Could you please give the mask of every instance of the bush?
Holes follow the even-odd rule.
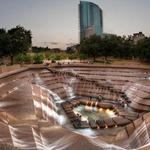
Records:
[[[24,63],[28,63],[26,64],[31,63],[32,63],[33,58],[31,57],[33,56],[22,54],[20,54],[16,56],[15,59],[16,64],[17,63],[22,63],[20,64]]]
[[[42,55],[37,55],[39,54],[35,55],[33,58],[34,62],[34,64],[42,64],[44,59],[44,56]]]
[[[55,61],[65,59],[67,58],[67,55],[63,53],[59,53],[61,54],[53,54],[48,57],[48,61],[49,60]]]
[[[74,53],[70,54],[68,58],[71,60],[76,59],[82,59],[80,60],[85,59],[87,58],[86,55],[78,53]]]
[[[29,55],[25,55],[24,58],[24,62],[28,64],[28,63],[32,63],[33,61],[33,57]]]
[[[78,58],[78,54],[74,53],[70,54],[68,58],[71,60],[77,59]]]
[[[17,63],[21,63],[21,65],[24,61],[24,54],[20,54],[16,56],[15,59],[16,64]]]
[[[87,56],[84,54],[79,53],[78,56],[79,59],[82,60],[87,59]]]

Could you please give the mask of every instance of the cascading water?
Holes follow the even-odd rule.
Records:
[[[68,128],[66,129],[62,127],[62,123],[64,118],[60,115],[59,108],[60,104],[66,100],[62,99],[57,92],[59,89],[54,90],[48,89],[44,83],[41,77],[36,74],[35,78],[35,84],[32,84],[32,93],[35,110],[36,117],[24,119],[23,116],[21,121],[18,119],[14,118],[6,112],[5,119],[0,111],[0,142],[8,141],[16,147],[23,149],[33,149],[50,150],[57,149],[61,150],[70,149],[79,149],[85,145],[87,150],[94,149],[100,149],[119,150],[134,149],[142,148],[144,144],[146,146],[150,145],[150,139],[149,135],[150,124],[148,121],[144,121],[137,127],[133,129],[133,133],[126,139],[121,143],[117,144],[111,144],[103,141],[107,141],[107,135],[104,139],[100,134],[95,134],[87,133],[93,130],[87,129],[79,131]],[[65,78],[66,83],[57,80],[56,83],[60,82],[62,93],[65,91],[67,94],[67,99],[71,99],[78,95],[83,94],[87,92],[100,93],[106,92],[106,96],[107,95],[111,94],[109,89],[103,89],[99,88],[95,89],[96,86],[90,82],[85,82],[87,81],[77,79],[74,77]],[[149,92],[149,87],[139,83],[133,84],[133,83],[123,90],[132,100],[136,96],[134,100],[136,100],[140,92],[145,96],[147,95],[143,93]],[[10,94],[14,95],[22,86],[15,86],[7,93],[6,98]],[[8,111],[13,108],[9,109],[9,102],[5,105],[1,105],[2,109],[8,106]],[[0,84],[0,88],[6,85],[5,84]],[[95,130],[93,132],[98,133],[101,129],[97,130],[99,131]],[[78,93],[77,95],[75,91],[79,89]],[[62,91],[62,86],[66,90]],[[19,94],[19,99],[23,98]],[[113,94],[109,97],[113,98]],[[53,85],[50,87],[54,88]],[[115,143],[115,140],[111,140],[114,142]],[[91,102],[91,107],[93,104]],[[10,101],[10,103],[14,103]],[[95,105],[97,106],[97,102]],[[105,128],[103,132],[105,132]]]
[[[75,97],[74,92],[72,87],[66,84],[65,86],[64,84],[64,88],[66,92],[69,99],[71,99]]]
[[[42,112],[42,117],[44,117],[44,118],[49,120],[49,117],[53,119],[54,119],[54,120],[56,124],[59,123],[61,125],[63,121],[63,117],[59,114],[57,113],[58,109],[59,108],[55,105],[55,101],[57,104],[57,102],[61,102],[62,101],[60,97],[55,93],[45,88],[38,85],[32,85],[33,100],[34,102],[35,109],[38,109],[37,112],[38,113],[39,113],[39,108]],[[38,92],[38,95],[36,90],[40,91],[40,95]],[[48,93],[44,96],[43,97],[43,93]],[[40,102],[39,100],[38,98],[40,98]]]
[[[64,84],[63,86],[66,92],[69,99],[71,99],[75,98],[75,94],[74,91],[73,86],[76,81],[76,79],[75,78],[71,78],[66,81],[70,84]]]

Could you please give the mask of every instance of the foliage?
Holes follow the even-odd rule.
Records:
[[[0,53],[1,51],[0,55],[3,56],[10,56],[11,58],[11,62],[13,65],[13,60],[14,56],[16,56],[18,54],[27,52],[31,46],[31,31],[29,30],[27,30],[20,26],[16,26],[16,27],[11,29],[7,31],[4,29],[0,29]]]
[[[78,53],[78,58],[81,60],[87,59],[87,56],[84,54]]]
[[[5,29],[0,29],[0,57],[1,57],[7,54],[8,51],[10,47],[10,44],[9,39],[10,39]]]
[[[20,54],[15,57],[15,62],[18,63],[23,63],[24,61],[24,54]]]
[[[136,48],[138,52],[139,58],[144,61],[150,62],[150,37],[148,38],[143,39],[145,40],[140,41],[136,47]]]
[[[20,64],[25,63],[27,64],[32,63],[33,59],[33,57],[29,55],[25,54],[20,54],[16,56],[15,59],[16,64],[17,63],[22,63]]]
[[[54,54],[50,54],[48,58],[50,60],[55,61],[65,59],[67,59],[67,54],[63,53],[52,53]]]
[[[70,54],[69,54],[68,58],[71,60],[78,59],[79,57],[78,53],[72,53]]]
[[[101,43],[101,37],[97,36],[94,35],[94,36],[89,37],[91,38],[85,39],[82,41],[81,40],[80,49],[81,54],[85,54],[89,57],[92,57],[95,62],[96,57],[99,55],[99,54],[101,47],[99,47],[99,43]]]
[[[33,61],[33,57],[29,55],[25,55],[24,60],[25,63],[32,63]]]
[[[36,54],[33,58],[34,64],[39,64],[43,63],[44,57],[44,56],[40,54]]]
[[[136,44],[134,42],[130,36],[128,37],[122,37],[114,35],[109,35],[107,36],[102,37],[98,36],[92,36],[89,38],[83,40],[80,44],[80,54],[84,54],[85,55],[89,58],[92,57],[95,62],[96,60],[96,58],[100,56],[104,56],[105,58],[106,63],[107,61],[107,57],[112,57],[130,59],[135,58],[139,59],[143,61],[149,61],[150,63],[150,38],[148,37],[147,37]]]

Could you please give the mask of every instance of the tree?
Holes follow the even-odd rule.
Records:
[[[8,52],[9,46],[9,37],[5,29],[0,29],[0,57],[4,56],[5,55],[6,55],[7,50]]]
[[[31,40],[32,36],[31,38],[31,31],[29,30],[27,30],[20,26],[16,26],[16,27],[9,30],[8,31],[7,33],[9,37],[9,48],[7,52],[6,51],[6,55],[10,56],[11,58],[11,64],[13,64],[13,60],[14,56],[20,53],[25,53],[31,46],[31,42],[32,44]]]
[[[38,55],[40,54],[36,54],[33,58],[35,64],[42,64],[44,59],[44,56],[42,54]]]
[[[31,46],[31,32],[30,30],[26,30],[22,27],[20,26],[16,26],[16,27],[11,29],[7,31],[4,29],[0,29],[0,55],[3,56],[10,56],[11,60],[11,64],[13,64],[14,56],[15,56],[20,53],[25,53]]]
[[[100,37],[96,36],[92,36],[89,38],[83,40],[80,44],[80,53],[83,54],[87,55],[88,59],[89,57],[93,57],[94,62],[96,59],[96,57],[103,56],[104,56],[106,61],[108,60],[106,59],[110,56],[128,59],[129,58],[138,58],[143,61],[150,62],[150,37],[147,37],[135,44],[133,39],[132,36],[124,37],[126,36],[121,37],[116,35],[105,35],[107,36]]]
[[[122,47],[122,43],[123,39],[119,36],[115,35],[108,35],[102,38],[102,44],[100,45],[102,48],[102,56],[104,56],[106,61],[107,61],[107,57],[111,56],[116,57],[120,57],[120,55]]]
[[[150,37],[148,37],[144,39],[139,42],[138,43],[136,47],[138,58],[139,56],[140,60],[148,62],[150,62]]]
[[[80,48],[80,53],[83,54],[87,55],[88,59],[90,57],[92,57],[94,62],[96,61],[96,57],[98,57],[100,53],[100,49],[99,44],[101,41],[101,37],[99,36],[93,35],[95,36],[91,36],[90,38],[84,39],[85,40],[81,41]]]

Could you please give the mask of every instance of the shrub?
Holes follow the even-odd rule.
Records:
[[[53,60],[61,60],[61,56],[57,54],[53,56]]]
[[[16,64],[17,63],[22,63],[20,64],[24,63],[28,63],[26,64],[31,63],[32,63],[33,58],[32,57],[32,56],[24,54],[20,54],[16,56],[15,59]]]
[[[67,55],[61,53],[59,54],[53,54],[48,57],[48,61],[49,60],[55,61],[65,59],[67,58]]]
[[[32,63],[33,61],[33,57],[29,55],[25,55],[24,58],[24,62],[27,63]]]
[[[71,60],[76,59],[78,58],[78,54],[74,53],[70,54],[68,58]]]
[[[20,64],[24,63],[24,54],[18,54],[15,58],[15,62],[18,63],[22,63]]]
[[[73,53],[71,54],[70,54],[68,58],[71,60],[76,59],[86,59],[87,58],[86,55],[78,53]]]
[[[79,52],[78,57],[80,60],[88,59],[86,58],[88,57],[84,54],[80,54]]]
[[[33,58],[34,62],[34,64],[39,64],[43,63],[44,57],[43,55],[37,55],[39,54],[35,55]]]

